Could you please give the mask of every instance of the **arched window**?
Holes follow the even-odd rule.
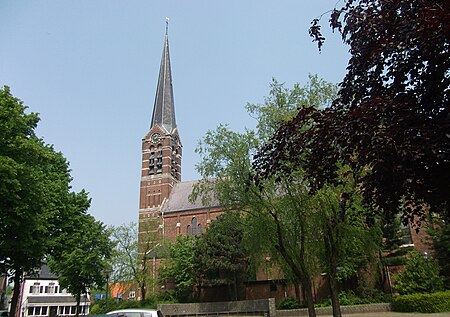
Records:
[[[191,227],[189,224],[187,227],[187,235],[188,237],[191,236]]]
[[[192,235],[195,236],[197,235],[197,220],[194,216],[192,219]]]
[[[202,225],[200,224],[198,224],[198,235],[201,235],[202,233]]]

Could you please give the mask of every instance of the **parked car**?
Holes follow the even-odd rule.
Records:
[[[9,314],[7,310],[0,310],[0,317],[8,317]]]
[[[121,309],[123,310],[118,310],[112,311],[107,313],[107,315],[114,315],[120,317],[163,317],[163,316],[162,312],[158,310],[142,309]]]

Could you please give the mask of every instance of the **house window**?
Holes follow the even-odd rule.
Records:
[[[35,314],[34,313],[34,307],[28,307],[28,316]]]
[[[43,306],[42,309],[41,314],[45,316],[47,315],[47,306]]]
[[[133,298],[134,300],[135,296],[135,291],[130,291],[129,294],[129,298]]]
[[[49,283],[49,285],[47,286],[45,286],[45,293],[49,294],[53,294],[57,291],[55,291],[56,287],[55,288],[55,283]]]
[[[29,292],[32,294],[39,294],[41,292],[42,294],[42,288],[44,287],[40,286],[40,283],[35,282],[34,284],[30,286],[30,288]]]

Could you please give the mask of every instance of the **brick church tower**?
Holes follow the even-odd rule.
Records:
[[[169,195],[174,185],[181,181],[181,167],[182,147],[176,124],[171,71],[169,51],[168,34],[168,25],[166,21],[166,31],[153,111],[150,128],[142,140],[142,164],[140,186],[139,223],[139,241],[142,245],[144,236],[153,235],[154,244],[164,236],[162,221],[160,214],[161,207]]]

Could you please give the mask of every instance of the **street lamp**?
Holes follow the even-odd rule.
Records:
[[[432,276],[428,260],[428,254],[429,253],[425,252],[423,254],[425,260],[427,271],[429,278],[431,289],[432,294],[434,291],[434,285]]]
[[[109,279],[110,275],[112,272],[112,270],[104,270],[103,272],[106,278],[106,289],[105,304],[105,308],[107,311],[108,307],[108,299],[109,283]]]

